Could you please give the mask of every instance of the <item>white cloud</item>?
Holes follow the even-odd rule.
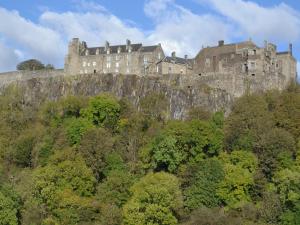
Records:
[[[32,56],[41,59],[48,62],[54,60],[53,64],[54,63],[58,63],[58,58],[59,60],[61,54],[64,54],[65,46],[58,33],[46,27],[41,26],[25,19],[19,15],[17,11],[9,11],[3,8],[0,8],[0,15],[1,21],[7,21],[0,23],[0,32],[5,40],[15,44],[15,46],[21,46],[22,49]]]
[[[287,42],[292,41],[298,41],[300,37],[300,17],[299,13],[294,10],[290,7],[284,3],[270,7],[263,7],[256,3],[252,1],[234,0],[197,0],[202,2],[204,1],[213,6],[216,11],[221,14],[227,19],[237,25],[237,29],[241,30],[244,36],[252,37],[256,39],[263,40],[263,39],[277,41],[283,41]]]
[[[215,45],[219,39],[223,39],[230,40],[231,26],[225,23],[217,16],[213,16],[208,14],[198,15],[193,13],[189,10],[177,4],[172,0],[148,0],[144,9],[146,14],[157,22],[155,28],[148,37],[148,40],[152,42],[161,42],[164,48],[168,54],[174,50],[180,55],[189,54],[192,58],[201,49],[202,45]]]
[[[142,42],[146,44],[154,44],[161,43],[167,55],[172,51],[176,51],[179,56],[186,54],[193,58],[203,45],[215,45],[219,39],[223,39],[227,42],[251,37],[255,40],[260,39],[274,40],[275,36],[283,42],[300,40],[300,17],[298,13],[283,3],[268,9],[250,1],[236,0],[197,0],[200,2],[204,2],[215,9],[215,12],[196,14],[176,3],[176,0],[147,0],[144,6],[144,12],[153,22],[154,26],[152,30],[142,30],[134,23],[127,22],[110,13],[106,8],[92,1],[74,0],[74,11],[60,13],[51,11],[45,6],[37,23],[35,23],[22,17],[17,11],[10,11],[0,7],[0,20],[7,23],[0,22],[0,39],[0,49],[4,49],[0,54],[0,71],[11,69],[21,60],[28,58],[36,58],[45,63],[50,63],[62,67],[67,48],[68,41],[74,37],[87,41],[89,46],[103,45],[104,41],[108,40],[113,44],[125,43],[125,39],[130,39],[134,42]],[[300,71],[299,62],[297,71]]]
[[[1,48],[0,55],[0,72],[11,71],[15,70],[17,64],[19,60],[19,56],[17,52],[7,46],[6,46],[4,42],[0,40],[0,50]]]

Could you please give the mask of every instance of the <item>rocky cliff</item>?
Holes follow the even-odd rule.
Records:
[[[62,70],[56,70],[54,71],[30,72],[23,73],[16,72],[0,74],[0,92],[7,86],[12,84],[16,85],[24,91],[26,101],[30,101],[41,102],[47,99],[52,100],[56,100],[64,96],[71,95],[81,95],[92,96],[104,92],[108,92],[120,98],[126,98],[132,102],[135,106],[138,106],[140,99],[152,92],[163,93],[169,101],[170,117],[176,119],[182,119],[186,117],[189,110],[193,107],[201,106],[213,111],[224,109],[225,111],[229,110],[234,98],[232,94],[223,89],[208,85],[209,82],[202,82],[196,79],[190,79],[183,75],[146,76],[111,74],[94,74],[70,75],[66,76]]]

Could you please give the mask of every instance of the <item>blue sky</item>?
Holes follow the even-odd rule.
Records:
[[[98,0],[91,1],[85,0],[28,0],[24,1],[16,0],[0,0],[0,54],[0,72],[13,70],[18,62],[30,58],[38,58],[44,63],[50,63],[59,68],[63,67],[64,57],[66,53],[68,41],[73,37],[78,37],[82,40],[86,40],[89,46],[102,46],[106,39],[112,44],[125,43],[125,39],[130,39],[134,42],[142,42],[146,44],[154,44],[161,43],[167,55],[172,51],[176,51],[179,56],[187,54],[191,57],[195,56],[202,46],[215,46],[218,40],[224,39],[226,43],[235,42],[251,39],[262,47],[264,39],[277,44],[279,51],[287,51],[289,42],[293,43],[295,56],[300,62],[300,5],[298,0],[216,0]],[[298,67],[300,72],[300,63]]]

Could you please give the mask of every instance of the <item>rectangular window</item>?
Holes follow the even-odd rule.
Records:
[[[145,55],[144,58],[144,64],[148,64],[148,59]]]
[[[93,62],[93,66],[95,67],[96,66],[96,62]]]
[[[107,62],[110,62],[111,60],[111,56],[107,56]]]
[[[109,62],[108,61],[106,66],[108,70],[109,69],[111,68],[111,63]]]
[[[119,68],[119,62],[116,62],[115,67],[118,68]]]
[[[158,74],[159,70],[159,66],[156,66],[156,71]]]
[[[89,61],[87,64],[88,68],[90,65]]]
[[[161,53],[158,53],[158,58],[160,61],[161,57]]]
[[[86,67],[86,62],[83,62],[83,67]]]
[[[130,73],[130,70],[127,66],[126,73]]]

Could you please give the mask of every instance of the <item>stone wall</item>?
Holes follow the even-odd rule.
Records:
[[[63,71],[59,70],[52,71],[28,72],[23,74],[19,72],[0,74],[0,94],[8,85],[13,83],[23,90],[26,101],[42,102],[46,100],[57,100],[63,96],[72,95],[77,95],[92,96],[104,92],[108,92],[120,98],[126,98],[132,102],[135,106],[138,106],[140,99],[148,95],[153,92],[159,93],[163,93],[169,101],[170,118],[179,119],[185,119],[189,110],[193,107],[204,107],[211,111],[215,111],[223,109],[229,111],[233,101],[232,95],[219,88],[213,88],[208,86],[204,83],[200,82],[190,85],[186,76],[175,74],[170,74],[162,76],[143,76],[131,75],[109,74],[98,74],[65,75]]]

